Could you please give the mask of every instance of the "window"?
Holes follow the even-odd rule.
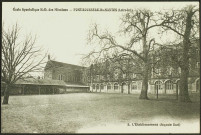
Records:
[[[102,83],[100,86],[101,91],[102,90],[104,89],[104,85]]]
[[[133,78],[136,78],[137,76],[134,72],[133,74]]]
[[[131,88],[133,90],[137,90],[137,83],[135,82],[133,82]]]
[[[161,69],[157,69],[155,70],[158,75],[161,75]]]
[[[96,75],[96,80],[99,81],[100,77],[99,75]]]
[[[93,89],[95,89],[95,84],[93,84]]]
[[[100,79],[103,80],[104,80],[104,76],[102,75],[100,75]]]
[[[167,82],[166,80],[165,86],[166,90],[173,90],[173,82],[169,80]]]
[[[124,78],[126,78],[126,74],[124,72],[123,77]]]
[[[126,83],[122,83],[122,88],[123,92],[124,90],[128,90],[128,85]]]
[[[111,90],[111,84],[108,84],[107,86],[107,90]]]
[[[180,75],[181,73],[181,68],[179,66],[178,71]]]
[[[96,87],[97,91],[99,88],[99,84],[97,84]]]
[[[199,57],[199,49],[196,49],[196,52]]]
[[[60,74],[59,75],[59,80],[64,80],[65,76]]]
[[[172,67],[169,67],[168,70],[168,75],[172,75],[172,71],[173,71]]]
[[[160,81],[156,81],[155,84],[155,89],[157,90],[161,90],[162,89],[161,82]]]
[[[59,80],[63,79],[62,78],[62,75],[59,74]]]
[[[118,84],[116,82],[114,85],[114,90],[118,90]]]
[[[114,74],[114,78],[117,79],[118,79],[118,72],[115,72]]]
[[[196,68],[200,68],[200,62],[197,62],[196,64]]]

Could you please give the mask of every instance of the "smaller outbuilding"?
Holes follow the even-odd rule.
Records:
[[[32,95],[49,94],[60,94],[76,92],[88,92],[89,88],[88,86],[82,85],[72,84],[68,83],[68,84],[62,80],[43,79],[28,78],[24,79],[21,79],[19,80],[12,86],[10,91],[10,95]],[[2,96],[3,94],[3,92],[6,86],[5,87],[5,83],[2,82],[1,91]]]

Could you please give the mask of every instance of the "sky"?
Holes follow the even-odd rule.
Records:
[[[141,8],[149,9],[153,11],[170,9],[174,8],[178,9],[190,4],[198,5],[198,2],[84,2],[86,3],[80,2],[3,2],[2,7],[2,20],[6,28],[11,26],[17,22],[20,27],[23,35],[31,34],[37,36],[37,40],[36,45],[41,46],[53,57],[58,61],[71,64],[81,65],[82,61],[83,54],[87,55],[93,48],[93,44],[92,46],[87,44],[87,35],[93,23],[97,23],[100,27],[102,29],[110,31],[114,33],[119,29],[120,21],[119,19],[124,12],[100,11],[74,11],[75,8],[106,8],[129,9],[143,9]],[[29,9],[27,8],[33,9],[31,8],[38,9],[43,8],[52,9],[59,8],[68,9],[68,11],[23,11],[23,9]],[[22,11],[17,11],[18,8]]]

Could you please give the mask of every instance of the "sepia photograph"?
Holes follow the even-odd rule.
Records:
[[[100,133],[104,134],[108,133],[123,134],[130,133],[135,134],[142,133],[146,134],[155,133],[200,133],[200,17],[199,1],[161,2],[136,2],[90,2],[2,2],[2,28],[1,59],[1,133],[12,133],[57,134]]]

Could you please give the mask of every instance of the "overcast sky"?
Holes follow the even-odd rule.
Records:
[[[122,9],[130,8],[134,9],[141,8],[145,8],[153,10],[161,10],[174,8],[178,9],[190,4],[194,4],[198,5],[198,2],[105,2],[87,2],[83,3],[79,2],[75,3],[69,2],[64,3],[62,2],[48,2],[50,3],[44,2],[3,2],[2,16],[5,27],[11,26],[17,22],[21,28],[21,32],[24,34],[32,33],[33,35],[37,35],[37,45],[41,46],[50,53],[54,55],[57,61],[73,64],[77,64],[80,65],[82,54],[86,54],[93,48],[87,44],[87,34],[92,24],[95,23],[99,24],[102,29],[106,29],[109,31],[116,32],[118,29],[120,23],[119,19],[123,12],[99,12],[85,11],[79,12],[73,11],[73,7],[74,8],[124,8]],[[22,9],[33,8],[37,9],[42,8],[60,8],[67,9],[72,11],[36,11],[38,12],[30,11],[25,12],[23,11],[13,11],[13,8],[17,9],[18,8]]]

